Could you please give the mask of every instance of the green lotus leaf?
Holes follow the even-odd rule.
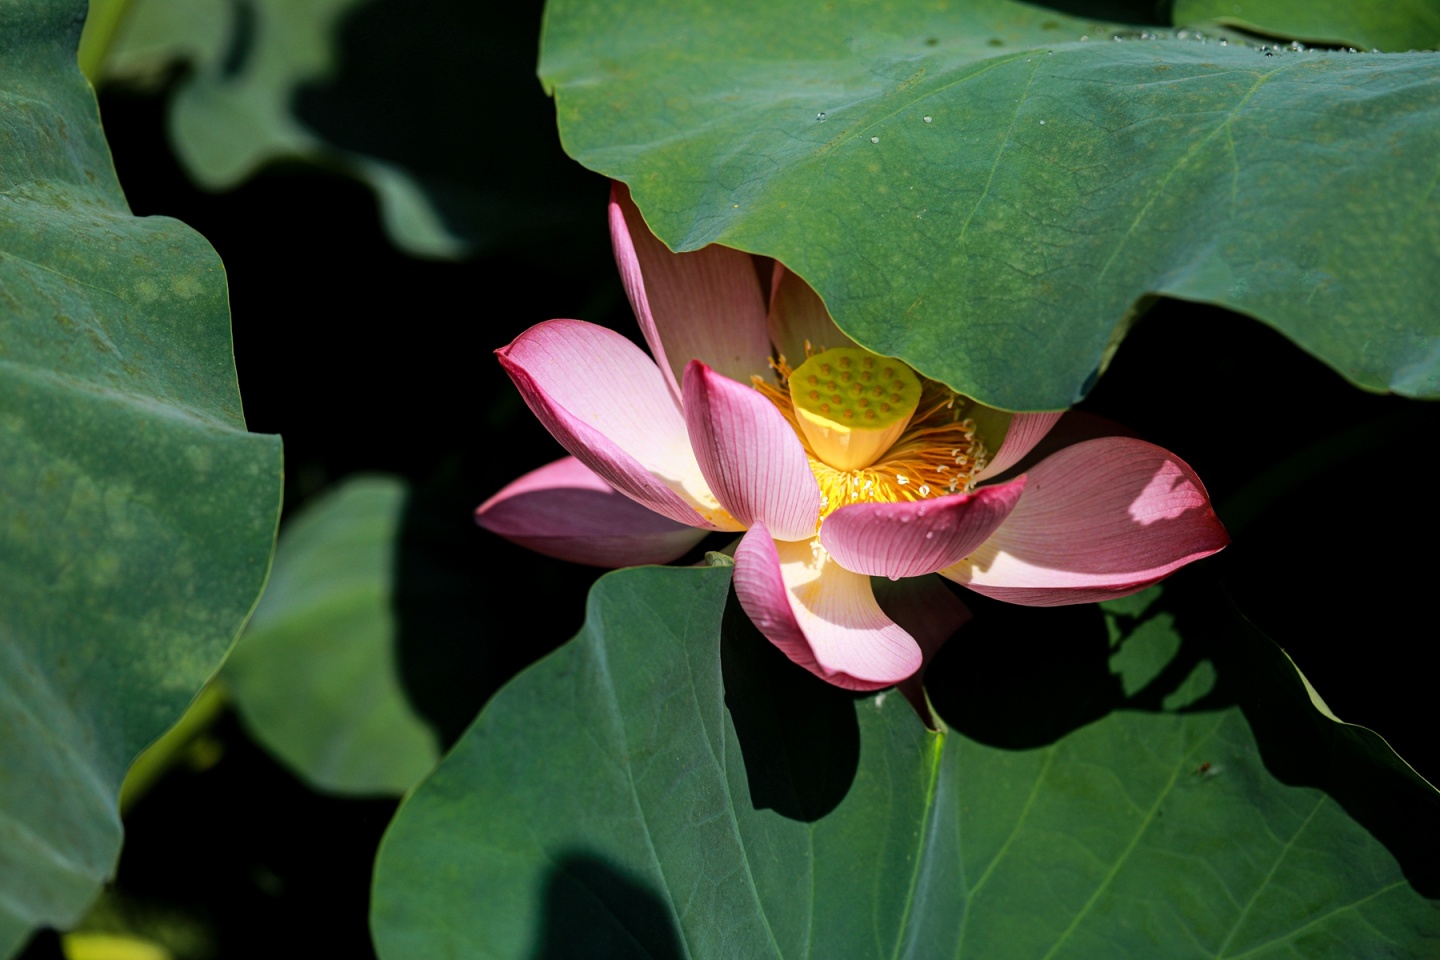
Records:
[[[1373,756],[1315,736],[1315,724],[1337,725],[1314,710],[1299,677],[1276,648],[1201,596],[1168,605],[1169,586],[1098,610],[1077,607],[1054,638],[1022,633],[1023,644],[963,629],[931,669],[931,700],[950,729],[931,733],[898,692],[856,697],[795,669],[726,604],[729,569],[637,568],[598,581],[581,635],[504,688],[442,763],[405,801],[381,846],[372,907],[372,930],[381,957],[981,957],[986,958],[1341,957],[1375,943],[1395,957],[1427,957],[1440,931],[1436,876],[1433,842],[1423,839],[1440,803],[1423,780],[1383,776]],[[1387,846],[1375,839],[1373,810],[1351,813],[1348,780],[1362,780],[1385,807]],[[1043,643],[1072,659],[1051,672],[1037,650]],[[1311,782],[1275,774],[1285,764],[1311,771]],[[1325,757],[1326,789],[1314,786],[1317,757]]]
[[[363,476],[352,479],[295,515],[281,534],[269,587],[223,673],[243,722],[257,739],[317,789],[354,794],[402,793],[428,772],[440,755],[434,733],[412,709],[402,685],[395,647],[396,620],[393,602],[396,545],[407,489],[400,479]]]
[[[174,219],[132,217],[114,175],[92,92],[76,66],[76,44],[86,4],[73,0],[0,4],[0,506],[0,575],[6,590],[0,621],[0,955],[8,955],[35,926],[73,924],[112,870],[122,841],[117,796],[129,762],[178,718],[219,664],[255,602],[267,574],[282,490],[280,438],[246,433],[233,365],[225,277],[219,259],[204,239]]]
[[[564,145],[586,167],[627,182],[655,233],[679,251],[719,243],[778,258],[817,288],[841,328],[871,350],[901,357],[926,375],[1003,409],[1060,409],[1083,397],[1151,295],[1211,302],[1263,320],[1367,390],[1440,396],[1440,324],[1427,306],[1440,296],[1440,211],[1427,158],[1440,149],[1440,56],[1277,51],[1097,24],[1010,0],[976,0],[941,6],[647,3],[554,0],[547,9],[540,73],[554,94]]]

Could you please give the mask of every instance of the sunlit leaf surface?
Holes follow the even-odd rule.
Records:
[[[1075,674],[1047,692],[1033,670],[964,678],[973,691],[963,697],[950,679],[934,691],[937,709],[959,727],[941,736],[927,731],[897,693],[855,698],[794,669],[737,616],[720,620],[729,582],[725,570],[641,568],[610,575],[596,585],[582,634],[504,689],[433,775],[405,802],[381,849],[371,923],[381,957],[973,957],[978,958],[1341,957],[1360,944],[1383,944],[1386,956],[1424,958],[1440,934],[1440,911],[1411,886],[1393,854],[1342,807],[1343,792],[1282,784],[1261,754],[1296,760],[1322,755],[1347,776],[1377,769],[1369,759],[1313,742],[1312,722],[1334,723],[1314,712],[1295,673],[1265,638],[1181,628],[1152,592],[1111,606],[1099,628],[1099,679]],[[1392,818],[1403,808],[1435,814],[1435,792],[1412,777],[1398,787],[1379,778],[1370,789],[1388,794]],[[1076,697],[1114,701],[1088,718],[1022,744],[1032,717],[1053,722]],[[1435,884],[1425,853],[1395,844],[1418,884]],[[959,665],[996,651],[964,650],[964,632],[950,644]]]
[[[0,526],[0,878],[0,956],[8,953],[38,924],[72,924],[112,869],[122,839],[116,795],[132,757],[174,721],[212,673],[255,602],[268,568],[280,498],[280,439],[246,433],[232,360],[225,279],[219,259],[203,238],[175,220],[132,217],[115,179],[91,92],[77,68],[75,50],[85,4],[69,0],[0,5]]]
[[[395,644],[397,629],[393,598],[397,537],[407,489],[400,480],[382,477],[357,477],[296,515],[281,535],[267,592],[223,673],[246,725],[257,739],[317,788],[348,793],[403,793],[439,759],[435,735],[412,709],[403,688]]]
[[[1433,158],[1440,150],[1440,56],[1271,51],[1208,39],[1154,39],[1145,31],[1097,24],[1013,0],[981,0],[933,6],[649,3],[556,0],[548,6],[540,73],[555,95],[566,150],[591,169],[627,181],[656,234],[678,249],[718,242],[778,257],[816,286],[842,328],[873,350],[902,357],[926,374],[1001,408],[1061,409],[1086,393],[1148,293],[1211,302],[1260,318],[1367,390],[1440,396],[1440,324],[1426,307],[1440,295],[1440,209]]]

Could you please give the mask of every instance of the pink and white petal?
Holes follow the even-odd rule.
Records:
[[[820,534],[821,542],[830,555],[845,568],[857,573],[892,578],[916,577],[940,571],[972,553],[996,531],[1015,508],[1027,483],[1025,476],[1007,483],[981,488],[973,492],[911,502],[854,504],[840,507],[825,518]]]
[[[1034,413],[1018,413],[1012,415],[1000,447],[995,451],[986,467],[975,478],[977,482],[998,476],[1020,461],[1044,438],[1060,419],[1065,411]]]
[[[757,628],[794,662],[836,686],[859,691],[887,688],[914,674],[922,666],[923,654],[915,640],[883,613],[876,602],[868,577],[845,570],[827,556],[816,540],[793,542],[775,541],[762,524],[753,526],[740,541],[735,552],[734,584],[738,600]]]
[[[689,360],[702,359],[724,375],[746,383],[754,373],[770,378],[770,351],[764,295],[750,254],[713,244],[690,253],[673,253],[650,232],[624,183],[613,182],[609,212],[612,243],[623,282],[645,338],[677,401],[681,395],[679,379]]]
[[[621,494],[574,457],[565,457],[523,475],[483,503],[474,513],[479,526],[537,552],[563,560],[608,568],[669,562],[683,556],[708,533],[703,529],[677,523]]]
[[[702,473],[711,490],[728,513],[747,527],[761,522],[780,540],[807,540],[814,536],[819,519],[820,491],[805,452],[793,428],[775,406],[751,386],[739,384],[694,359],[686,369],[683,383],[685,415],[691,444]]]
[[[806,347],[807,341],[815,353],[835,347],[854,346],[853,341],[839,330],[831,318],[822,300],[806,281],[776,261],[772,278],[768,326],[770,338],[779,352],[792,366],[797,366],[807,358]]]
[[[919,643],[922,651],[923,665],[915,674],[897,685],[928,728],[939,729],[922,689],[926,670],[941,646],[972,618],[969,609],[935,575],[893,581],[882,578],[871,582],[880,608]]]
[[[1201,481],[1189,466],[1165,449],[1132,438],[1110,437],[1081,442],[1050,456],[1027,474],[1029,482],[1019,504],[993,536],[968,558],[939,572],[948,578],[990,597],[1026,605],[1043,606],[1088,602],[1128,595],[1163,579],[1182,566],[1221,550],[1230,540],[1213,510]]]
[[[684,419],[655,364],[627,338],[605,328],[573,320],[552,320],[529,329],[496,354],[530,408],[563,447],[624,494],[679,523],[723,530],[742,529],[718,504],[705,483],[690,447]]]

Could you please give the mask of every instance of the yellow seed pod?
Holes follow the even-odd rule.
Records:
[[[849,470],[866,467],[878,460],[902,434],[919,404],[922,388],[919,378],[904,364],[856,347],[836,347],[811,357],[794,370],[790,378],[790,393],[797,419],[817,457],[836,469]],[[855,381],[867,382],[873,378],[883,384],[868,391]],[[814,383],[837,392],[826,395],[806,387]],[[831,383],[835,373],[841,372],[839,382]],[[887,402],[877,402],[882,395]]]

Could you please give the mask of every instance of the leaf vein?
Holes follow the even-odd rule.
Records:
[[[1120,253],[1133,237],[1140,223],[1145,219],[1156,202],[1164,194],[1169,183],[1178,172],[1189,165],[1192,159],[1208,146],[1211,141],[1222,131],[1231,139],[1232,163],[1235,168],[1232,178],[1232,201],[1238,176],[1238,163],[1233,154],[1233,138],[1231,134],[1231,126],[1237,116],[1259,89],[1272,77],[1285,67],[1278,67],[1270,72],[1259,75],[1252,86],[1224,116],[1223,120],[1203,138],[1193,141],[1188,149],[1171,167],[1132,220],[1093,281],[1094,285],[1098,287]]]

